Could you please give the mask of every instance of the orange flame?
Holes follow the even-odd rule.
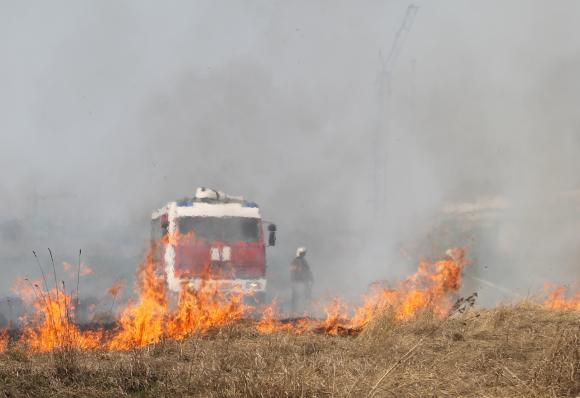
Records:
[[[140,294],[139,301],[130,305],[122,312],[120,322],[120,330],[109,343],[109,348],[121,350],[125,350],[137,347],[142,347],[160,341],[163,333],[164,318],[167,312],[168,305],[166,297],[166,284],[164,278],[158,275],[159,264],[154,257],[155,248],[152,246],[149,251],[145,261],[140,267],[138,274],[138,289]]]
[[[348,318],[347,306],[343,301],[338,298],[336,298],[331,301],[331,303],[325,307],[326,317],[323,324],[324,329],[328,334],[333,335],[337,335],[340,327]]]
[[[119,331],[114,335],[108,346],[111,349],[126,350],[159,342],[163,338],[167,338],[181,340],[192,334],[205,332],[211,328],[221,326],[242,319],[248,310],[243,304],[243,297],[238,294],[227,295],[216,287],[210,287],[204,282],[212,277],[207,272],[199,289],[194,290],[183,284],[180,292],[176,308],[171,309],[169,304],[166,280],[160,270],[161,264],[154,258],[155,248],[153,244],[146,259],[138,273],[138,281],[139,301],[128,306],[121,314]]]
[[[0,331],[0,353],[4,352],[7,348],[9,343],[9,337],[8,330],[2,330],[4,331]]]
[[[270,334],[281,331],[288,331],[292,329],[292,325],[279,322],[278,309],[278,300],[274,299],[271,304],[265,307],[263,311],[261,320],[257,323],[256,328],[259,332],[266,334]]]
[[[156,343],[165,338],[181,340],[193,334],[206,332],[210,329],[238,321],[250,313],[254,309],[243,304],[243,296],[239,294],[226,294],[207,281],[213,279],[207,269],[200,287],[196,291],[183,284],[175,305],[171,305],[167,284],[161,263],[155,258],[156,246],[152,244],[145,260],[139,268],[137,275],[138,298],[126,306],[121,312],[118,329],[105,340],[103,332],[81,332],[74,322],[72,300],[63,289],[53,289],[49,293],[40,288],[40,284],[24,280],[18,282],[18,288],[22,295],[31,298],[36,311],[33,321],[26,327],[20,340],[36,351],[49,351],[61,347],[88,349],[104,346],[112,350],[128,350]],[[363,305],[350,311],[343,301],[335,299],[325,308],[326,316],[324,320],[305,318],[291,322],[280,322],[277,311],[277,299],[263,310],[261,320],[256,323],[257,330],[262,333],[289,331],[298,334],[313,331],[335,335],[340,334],[346,329],[359,330],[379,314],[389,307],[393,309],[397,320],[406,320],[422,309],[429,309],[439,316],[447,315],[452,305],[452,296],[461,286],[461,272],[466,264],[464,252],[460,249],[448,250],[446,259],[434,262],[422,261],[414,275],[392,287],[375,285],[369,295],[365,297]],[[117,281],[106,293],[116,298],[123,287],[122,281]]]
[[[396,320],[407,320],[414,316],[421,309],[431,309],[436,315],[441,317],[447,315],[453,304],[452,295],[458,291],[461,286],[461,275],[463,268],[467,265],[464,250],[455,248],[447,251],[447,258],[433,262],[424,260],[420,262],[417,272],[407,279],[399,283],[397,287],[393,289],[375,286],[371,295],[366,297],[364,305],[356,309],[352,323],[352,327],[363,327],[372,319],[387,308],[391,307],[394,311]]]
[[[550,309],[567,310],[580,310],[580,291],[577,291],[573,296],[572,289],[565,286],[559,286],[550,284],[546,284],[545,288],[548,296],[544,303],[545,307]],[[571,297],[567,298],[570,294]]]
[[[118,329],[105,338],[104,331],[92,332],[81,332],[75,323],[73,301],[63,288],[43,289],[41,283],[22,279],[17,281],[15,289],[36,311],[28,321],[17,344],[24,344],[37,351],[46,352],[61,348],[94,349],[103,346],[111,350],[128,350],[156,343],[165,338],[181,340],[193,334],[206,332],[212,328],[238,321],[252,312],[254,308],[244,305],[242,294],[227,294],[208,281],[215,278],[207,268],[200,287],[194,290],[184,283],[176,301],[172,306],[162,265],[155,257],[154,243],[137,273],[137,284],[138,298],[126,306],[121,312]],[[257,331],[265,334],[287,331],[297,334],[317,332],[333,335],[359,331],[385,310],[391,309],[396,320],[403,321],[410,319],[419,311],[426,309],[441,317],[446,316],[452,308],[454,295],[461,286],[461,274],[467,263],[463,249],[449,249],[444,259],[437,261],[421,261],[416,272],[408,278],[392,286],[375,284],[364,298],[361,306],[350,309],[341,299],[333,299],[325,309],[326,315],[322,320],[306,318],[290,321],[279,321],[276,299],[262,310],[262,318],[256,323]],[[580,309],[580,291],[571,297],[566,288],[561,286],[547,286],[548,298],[544,304],[548,309]],[[117,281],[106,292],[115,299],[124,287],[123,281]],[[9,340],[8,332],[0,332],[0,352],[6,350]],[[160,242],[165,245],[171,240],[180,239],[179,234],[172,234]]]
[[[461,286],[461,272],[467,264],[464,251],[456,248],[448,250],[445,259],[433,262],[424,260],[420,262],[417,272],[407,279],[401,282],[394,288],[374,284],[370,295],[365,296],[363,305],[350,311],[342,300],[336,298],[325,307],[326,316],[324,320],[316,320],[305,318],[300,320],[294,325],[278,321],[275,303],[265,309],[261,320],[257,326],[258,332],[269,333],[288,330],[298,334],[311,330],[322,332],[332,335],[337,335],[346,330],[362,330],[370,321],[389,308],[393,309],[397,320],[406,320],[412,318],[419,310],[428,309],[434,312],[437,316],[442,317],[449,313],[453,304],[453,294],[457,292]],[[349,312],[354,314],[353,318],[348,317]]]
[[[125,286],[123,280],[118,280],[114,282],[114,284],[108,289],[107,290],[107,294],[114,298],[115,298],[121,293]]]
[[[19,343],[25,344],[37,351],[46,352],[61,348],[89,349],[98,347],[102,336],[102,332],[80,332],[73,319],[74,308],[72,304],[71,297],[62,290],[55,288],[47,293],[37,284],[31,284],[30,288],[23,290],[23,296],[27,297],[29,289],[33,290],[35,298],[32,304],[36,311],[32,319],[28,319]]]
[[[204,332],[214,327],[222,326],[235,321],[242,319],[248,310],[243,304],[243,296],[235,294],[228,297],[216,287],[208,288],[203,284],[197,291],[186,287],[181,288],[177,309],[171,316],[167,325],[166,335],[170,338],[181,340],[194,333]]]

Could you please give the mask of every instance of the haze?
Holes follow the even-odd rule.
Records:
[[[129,281],[145,251],[150,232],[150,212],[171,200],[192,195],[197,186],[209,186],[259,202],[264,218],[279,225],[278,247],[269,249],[269,274],[282,297],[296,246],[306,245],[315,277],[317,294],[359,295],[372,280],[402,277],[412,272],[419,257],[443,255],[438,245],[468,245],[474,255],[470,273],[519,294],[534,292],[545,282],[573,283],[580,278],[579,190],[580,186],[580,26],[580,3],[573,1],[416,1],[419,10],[393,67],[387,100],[379,101],[383,66],[410,3],[403,1],[248,1],[98,2],[94,1],[0,2],[0,259],[0,297],[7,296],[16,276],[39,277],[31,250],[37,250],[48,266],[47,247],[54,249],[58,266],[64,261],[75,263],[79,247],[83,249],[83,260],[95,270],[81,282],[84,295],[99,295],[119,277]],[[445,205],[502,197],[510,206],[493,214],[496,225],[474,234],[438,236]],[[375,191],[377,131],[383,136],[380,153],[386,154],[385,197],[378,205]],[[503,292],[474,284],[487,301],[503,299]]]

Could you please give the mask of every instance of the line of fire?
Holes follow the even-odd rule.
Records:
[[[115,300],[125,287],[119,283],[110,287],[107,292],[113,303],[108,311],[82,315],[84,320],[80,322],[80,312],[92,312],[82,302],[77,291],[58,280],[56,268],[44,270],[39,262],[42,279],[18,279],[15,288],[21,298],[4,302],[13,313],[18,306],[21,314],[17,322],[3,318],[0,349],[4,350],[10,345],[22,345],[41,352],[47,352],[64,347],[87,349],[128,350],[157,343],[164,339],[179,340],[236,322],[251,322],[258,332],[267,334],[284,331],[301,335],[311,333],[347,336],[358,335],[369,322],[389,309],[395,320],[403,322],[426,310],[441,318],[475,304],[478,292],[466,296],[463,288],[466,271],[473,260],[465,248],[445,248],[439,260],[421,260],[413,274],[396,283],[379,282],[372,284],[357,305],[335,297],[316,311],[312,311],[311,302],[300,312],[279,311],[279,299],[267,300],[268,276],[268,250],[276,244],[277,225],[262,219],[258,205],[243,198],[207,188],[198,188],[193,197],[170,202],[152,214],[150,248],[136,275],[136,295],[114,311]],[[467,215],[478,228],[493,228],[493,214],[509,205],[499,199],[483,203],[450,205],[444,208],[449,220],[458,217],[465,228]],[[555,310],[580,310],[580,292],[569,291],[565,286],[548,286],[542,306]],[[504,289],[471,273],[467,279],[490,286],[496,289]],[[93,272],[89,267],[78,262],[78,277]],[[65,271],[75,267],[65,263]],[[486,220],[483,225],[473,220]],[[298,251],[298,259],[305,254]]]

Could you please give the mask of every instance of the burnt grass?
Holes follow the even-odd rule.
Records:
[[[241,322],[181,341],[164,341],[148,347],[127,352],[61,350],[48,354],[33,353],[23,347],[13,345],[0,355],[0,397],[117,397],[122,396],[279,397],[447,397],[580,397],[580,312],[546,310],[529,302],[487,310],[472,309],[444,320],[436,319],[429,313],[422,313],[409,322],[396,322],[388,312],[374,320],[357,336],[331,336],[313,333],[299,336],[286,332],[264,335],[258,333],[250,322]]]

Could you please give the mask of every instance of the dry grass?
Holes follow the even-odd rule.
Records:
[[[286,332],[260,336],[251,326],[242,323],[216,330],[203,337],[193,337],[183,342],[167,341],[147,348],[126,353],[107,352],[34,354],[14,346],[0,356],[0,397],[37,396],[63,396],[116,397],[120,396],[285,397],[377,396],[382,397],[575,397],[580,395],[580,313],[571,311],[549,311],[526,303],[492,310],[471,311],[443,321],[435,319],[427,312],[406,323],[396,323],[388,313],[375,320],[357,338],[316,335],[295,336]],[[377,382],[407,352],[406,359],[393,368],[373,390]]]

